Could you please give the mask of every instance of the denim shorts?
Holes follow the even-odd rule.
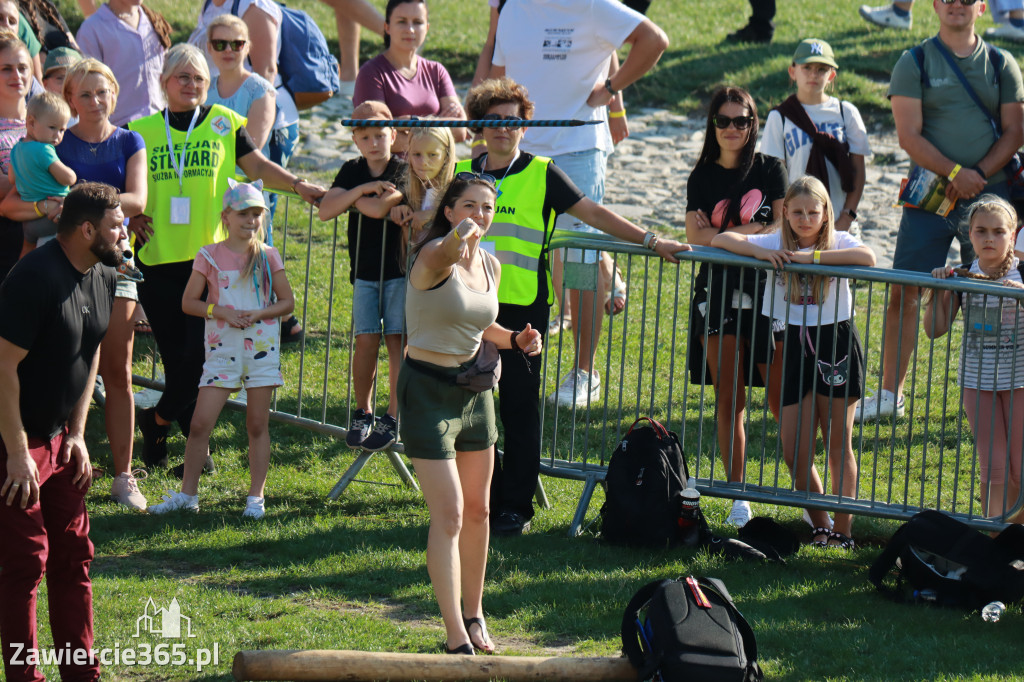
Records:
[[[928,272],[946,264],[949,248],[955,237],[960,243],[962,264],[968,265],[975,259],[975,253],[968,237],[969,229],[967,222],[968,209],[978,199],[960,200],[946,218],[915,208],[904,208],[899,226],[892,268],[920,272]],[[990,193],[1008,199],[1008,186],[1004,181],[986,187],[985,193]]]
[[[602,203],[605,190],[605,181],[607,154],[601,149],[594,149],[557,155],[552,158],[555,163],[588,198],[598,203]],[[568,214],[560,214],[556,221],[556,228],[586,233],[601,233],[601,231]],[[563,257],[565,262],[597,263],[601,252],[596,250],[566,249]]]
[[[357,279],[354,285],[353,312],[352,310],[354,335],[371,334],[402,334],[404,330],[406,280],[401,277],[380,282]]]

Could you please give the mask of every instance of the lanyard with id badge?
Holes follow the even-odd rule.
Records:
[[[187,152],[188,139],[193,131],[200,112],[198,106],[194,112],[191,122],[186,132],[180,159],[175,158],[168,113],[166,109],[164,113],[166,134],[168,143],[168,152],[171,164],[177,176],[179,184],[179,195],[171,197],[170,208],[170,225],[190,225],[190,197],[184,196],[183,189],[183,181],[184,163]]]

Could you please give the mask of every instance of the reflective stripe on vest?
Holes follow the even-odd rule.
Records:
[[[129,123],[129,129],[139,133],[145,141],[147,153],[147,177],[148,199],[144,213],[153,219],[153,236],[138,251],[137,256],[144,264],[152,265],[193,260],[201,247],[225,239],[227,235],[220,222],[223,197],[228,188],[227,179],[234,176],[236,157],[235,139],[238,129],[245,125],[247,119],[220,105],[213,105],[206,117],[192,132],[184,156],[183,195],[190,198],[190,225],[175,225],[170,223],[171,198],[179,195],[179,180],[168,153],[164,119],[162,111]],[[176,157],[180,156],[186,133],[172,128],[171,132]]]
[[[530,305],[536,300],[538,291],[538,276],[544,252],[553,229],[555,216],[553,211],[546,222],[543,213],[546,195],[549,158],[537,156],[522,171],[505,177],[501,182],[501,195],[496,200],[494,220],[482,242],[493,244],[495,254],[503,268],[497,297],[502,304]],[[553,303],[553,290],[549,272],[546,267],[543,275],[548,281],[548,304]],[[470,160],[457,163],[456,172],[472,170]]]

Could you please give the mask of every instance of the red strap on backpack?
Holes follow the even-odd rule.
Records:
[[[650,422],[650,427],[654,429],[660,439],[665,439],[669,437],[668,431],[662,424],[650,417],[644,416],[637,419],[631,426],[627,432],[627,435],[643,421],[647,421]]]

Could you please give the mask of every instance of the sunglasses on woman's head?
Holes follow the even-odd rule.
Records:
[[[478,173],[467,171],[463,171],[455,174],[454,179],[464,181],[481,180],[492,185],[496,184],[496,178],[492,175],[485,173]]]
[[[738,130],[746,130],[753,124],[753,117],[748,115],[734,117],[730,117],[719,114],[715,114],[712,118],[713,124],[719,129],[727,129],[731,123]]]
[[[962,6],[970,6],[975,4],[979,0],[959,0]],[[941,4],[951,5],[958,1],[956,0],[940,0]]]
[[[235,52],[239,52],[244,48],[248,41],[239,39],[240,40],[211,40],[210,42],[211,46],[215,52],[222,52],[230,47]]]
[[[485,114],[481,120],[506,122],[505,128],[509,130],[515,130],[521,128],[520,124],[525,120],[521,117],[517,116],[504,116],[497,114]]]

